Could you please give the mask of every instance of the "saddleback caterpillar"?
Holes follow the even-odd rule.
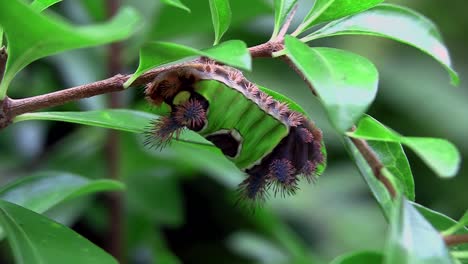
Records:
[[[322,140],[322,132],[298,109],[292,110],[292,100],[260,87],[245,79],[240,71],[230,67],[218,65],[212,61],[186,63],[169,67],[157,76],[154,81],[148,84],[145,91],[146,98],[153,105],[160,106],[164,103],[170,107],[170,114],[155,121],[149,132],[150,139],[155,146],[162,148],[185,128],[195,131],[214,144],[240,169],[249,176],[240,184],[240,191],[248,198],[255,200],[263,198],[266,190],[272,185],[275,193],[290,194],[296,192],[299,175],[309,180],[313,180],[324,170],[326,155]],[[268,94],[274,95],[276,99]]]

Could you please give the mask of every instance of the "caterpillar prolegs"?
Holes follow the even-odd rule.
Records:
[[[146,98],[150,103],[160,107],[165,102],[170,108],[170,114],[162,117],[156,121],[149,132],[151,138],[156,146],[163,147],[184,128],[197,132],[218,147],[237,167],[245,172],[248,176],[240,185],[240,190],[246,197],[254,200],[263,198],[266,190],[271,186],[275,193],[291,194],[296,191],[299,177],[304,177],[309,180],[315,179],[324,168],[326,156],[322,140],[322,133],[305,115],[288,105],[289,99],[276,95],[275,99],[267,93],[275,93],[259,87],[246,79],[241,72],[231,67],[218,65],[211,61],[187,63],[169,67],[157,76],[155,80],[147,85],[145,92]]]

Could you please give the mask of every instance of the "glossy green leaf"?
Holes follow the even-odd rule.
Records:
[[[393,209],[393,202],[392,198],[390,194],[385,187],[376,177],[371,167],[370,167],[365,159],[353,143],[349,138],[343,137],[345,147],[350,156],[354,161],[360,173],[366,182],[370,189],[374,197],[378,203],[382,210],[386,218],[388,219]]]
[[[46,16],[37,12],[19,0],[8,0],[8,4],[2,2],[0,10],[0,24],[5,31],[6,36],[8,40],[8,52],[9,56],[3,81],[0,85],[0,100],[5,96],[7,88],[14,77],[16,73],[35,60],[61,52],[68,50],[101,45],[125,39],[131,35],[135,30],[139,20],[139,15],[132,8],[124,8],[109,22],[102,24],[87,26],[73,26],[57,18]]]
[[[319,97],[326,109],[331,122],[339,132],[344,132],[350,128],[362,115],[367,109],[374,99],[377,91],[378,79],[378,73],[374,65],[366,59],[358,55],[341,50],[329,48],[312,48],[292,37],[286,37],[285,42],[287,54],[293,62],[305,76],[308,81],[312,84],[317,92]]]
[[[382,253],[378,252],[368,251],[361,251],[357,252],[354,252],[343,255],[338,257],[333,260],[330,264],[381,264],[383,260],[383,258]]]
[[[466,229],[466,227],[468,224],[468,210],[467,210],[458,222],[453,226],[443,232],[444,235],[451,235],[455,233],[459,230]]]
[[[173,6],[185,11],[190,12],[190,9],[179,0],[161,0],[161,2],[165,3],[165,4]]]
[[[191,9],[191,14],[179,9],[163,6],[157,16],[153,17],[154,21],[151,25],[146,38],[148,41],[160,39],[168,39],[193,37],[206,39],[207,34],[212,34],[213,30],[213,25],[208,1],[199,1],[192,0],[190,1],[184,0],[185,4]],[[268,1],[260,0],[230,0],[230,8],[233,14],[230,28],[238,28],[258,17],[264,15],[270,15],[273,10]]]
[[[87,111],[79,112],[74,112],[70,111],[64,112],[44,112],[28,113],[17,116],[13,121],[16,122],[31,120],[46,120],[61,121],[112,129],[135,133],[141,133],[150,126],[151,122],[157,119],[158,116],[143,112],[130,110],[116,109],[110,109],[106,110]],[[179,137],[179,141],[184,141],[191,142],[195,144],[209,145],[206,140],[199,136],[195,132],[187,131]]]
[[[14,122],[33,120],[43,120],[62,121],[107,128],[136,133],[141,133],[148,126],[150,121],[157,117],[148,113],[144,112],[130,110],[116,109],[110,109],[106,110],[87,111],[79,112],[74,112],[70,111],[64,112],[42,112],[28,113],[17,116],[14,120]]]
[[[410,148],[434,171],[441,177],[451,177],[455,176],[459,169],[461,161],[461,157],[459,152],[455,146],[450,142],[444,139],[434,138],[403,137],[401,140],[402,143]]]
[[[369,116],[364,116],[359,122],[357,128],[354,132],[347,133],[350,137],[360,138],[368,140],[373,140],[400,143],[410,148],[433,170],[441,177],[451,177],[455,175],[459,168],[461,160],[460,154],[455,146],[447,140],[434,138],[404,137],[393,131],[387,128],[376,120]]]
[[[75,264],[105,264],[109,263],[116,264],[117,262],[114,258],[101,249],[70,229],[43,216],[34,212],[4,200],[0,200],[0,224],[4,229],[15,259],[17,263],[58,264],[66,263]]]
[[[414,203],[412,204],[437,230],[443,234],[448,230],[454,228],[452,227],[457,227],[453,234],[458,234],[456,235],[464,234],[468,234],[468,227],[461,226],[459,229],[460,223],[447,216],[443,214],[418,204]],[[461,244],[455,245],[450,247],[451,250],[462,251],[468,251],[468,244]],[[468,262],[462,262],[467,264]]]
[[[231,16],[232,16],[230,7],[229,0],[209,0],[212,19],[215,34],[215,38],[214,45],[217,45],[223,35],[228,29],[231,22]]]
[[[302,39],[306,42],[320,38],[339,35],[369,35],[383,37],[395,40],[412,46],[426,53],[438,61],[446,68],[450,75],[452,84],[458,85],[459,79],[457,74],[452,67],[449,53],[436,26],[432,22],[422,15],[410,9],[394,5],[386,4],[382,4],[365,12],[333,22],[308,36]]]
[[[296,4],[297,0],[276,0],[274,1],[275,13],[275,19],[274,28],[272,36],[272,38],[276,37],[279,32],[281,27],[285,21],[285,20],[288,16],[288,15],[294,6]]]
[[[57,3],[63,1],[61,0],[34,0],[31,4],[30,6],[36,11],[41,12],[51,6]]]
[[[0,189],[0,199],[2,199],[19,205],[37,213],[43,213],[62,202],[72,199],[76,197],[98,192],[121,190],[125,188],[122,183],[110,180],[92,180],[73,174],[62,172],[42,172],[34,175],[22,178],[1,188]],[[0,239],[4,234],[0,228]]]
[[[403,198],[398,200],[398,202],[393,213],[390,228],[390,234],[387,242],[384,259],[384,264],[392,264],[396,263],[409,264],[452,264],[451,258],[440,233],[416,210],[410,202]]]
[[[384,0],[316,0],[313,7],[306,16],[301,24],[298,28],[293,35],[297,36],[298,35],[311,27],[320,23],[334,20],[361,12],[375,6]]]
[[[64,201],[96,192],[122,190],[126,187],[121,183],[116,181],[102,179],[96,180],[92,180],[73,174],[62,172],[42,172],[31,176],[25,177],[5,186],[0,189],[0,199],[2,199],[19,205],[37,213],[42,213],[54,206]]]
[[[415,199],[415,191],[414,180],[408,160],[404,151],[401,144],[393,142],[372,141],[368,141],[368,144],[377,156],[386,169],[397,179],[397,189],[406,196],[409,200],[414,201]]]
[[[249,52],[245,43],[239,40],[231,40],[205,50],[198,50],[190,47],[172,43],[164,42],[151,42],[144,45],[140,51],[140,62],[137,70],[132,76],[124,85],[125,87],[129,87],[134,80],[147,71],[158,66],[172,62],[189,57],[196,56],[204,56],[229,65],[247,70],[251,70],[251,57]]]
[[[3,29],[0,25],[0,48],[3,47]]]

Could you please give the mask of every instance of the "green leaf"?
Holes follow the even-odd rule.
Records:
[[[398,180],[395,184],[398,184],[397,189],[406,196],[409,200],[414,201],[415,199],[415,193],[414,180],[408,160],[404,151],[401,144],[392,142],[372,141],[368,141],[368,144],[372,149],[386,169]]]
[[[452,84],[459,85],[459,77],[452,67],[449,53],[436,26],[432,22],[422,15],[407,8],[388,4],[382,4],[365,12],[333,22],[302,39],[305,42],[320,38],[339,35],[369,35],[383,37],[395,40],[412,46],[422,51],[435,59],[445,67],[450,75]]]
[[[8,52],[9,56],[3,81],[0,85],[0,99],[4,98],[7,88],[14,77],[19,71],[32,62],[38,59],[68,50],[101,45],[125,39],[131,35],[135,30],[139,20],[139,15],[132,8],[123,8],[112,20],[107,23],[89,26],[73,26],[57,18],[43,15],[36,12],[30,7],[18,0],[12,0],[0,7],[0,24],[5,31],[8,42]]]
[[[401,142],[410,148],[434,171],[441,177],[451,177],[455,176],[459,169],[461,161],[460,153],[454,145],[445,139],[433,138],[402,137]]]
[[[34,175],[22,178],[1,188],[0,191],[0,199],[2,199],[19,205],[37,213],[43,213],[62,202],[81,196],[93,193],[105,191],[112,191],[124,189],[123,183],[109,180],[92,180],[73,174],[62,172],[42,172]],[[4,234],[0,228],[0,239]]]
[[[57,3],[63,1],[61,0],[35,0],[30,4],[31,8],[38,12],[41,12],[51,6]]]
[[[333,260],[330,264],[375,264],[382,263],[383,259],[382,253],[378,252],[368,251],[360,251],[358,252],[352,252],[338,257]]]
[[[152,121],[156,120],[158,116],[143,112],[130,110],[116,109],[110,109],[106,110],[87,111],[79,112],[74,112],[70,111],[64,112],[44,112],[28,113],[17,116],[13,121],[16,122],[31,120],[46,120],[61,121],[112,129],[135,133],[141,133],[148,128]],[[190,131],[180,134],[179,140],[197,144],[212,146],[200,136],[194,132]]]
[[[190,13],[190,9],[179,0],[161,0],[161,2],[165,3],[165,4],[173,6],[186,11]]]
[[[116,264],[117,262],[114,258],[101,249],[70,229],[41,215],[9,202],[0,200],[0,224],[4,229],[13,252],[13,255],[17,263],[60,264],[64,263],[77,264],[87,263],[88,264],[104,264],[109,263]]]
[[[278,32],[279,33],[280,29],[288,15],[294,6],[296,4],[297,0],[276,0],[274,1],[275,13],[275,19],[274,28],[272,36],[272,39],[277,36]]]
[[[378,73],[374,65],[366,59],[358,55],[341,50],[329,48],[312,48],[292,37],[287,36],[285,42],[287,53],[293,62],[305,76],[308,81],[313,85],[326,109],[331,122],[339,132],[343,132],[349,129],[362,115],[367,109],[374,99],[377,91],[378,77]]]
[[[140,62],[137,70],[132,76],[124,85],[125,87],[129,87],[133,81],[146,71],[155,67],[182,59],[193,56],[204,56],[229,65],[247,70],[251,70],[251,57],[249,52],[245,43],[239,40],[231,40],[205,50],[199,50],[189,47],[177,44],[165,42],[151,42],[144,45],[140,51]]]
[[[93,180],[88,179],[81,176],[63,172],[42,172],[31,176],[25,177],[5,186],[0,189],[0,199],[2,199],[19,205],[37,213],[43,213],[52,207],[62,202],[81,196],[97,192],[122,190],[125,188],[123,184],[119,182],[105,179]]]
[[[214,28],[215,34],[215,38],[214,45],[218,44],[222,36],[228,29],[231,22],[231,11],[229,3],[229,0],[209,0],[211,13],[212,15],[212,20]]]
[[[445,232],[454,227],[457,227],[453,234],[458,234],[456,235],[464,234],[468,234],[468,228],[463,226],[459,228],[460,224],[456,221],[449,217],[443,214],[430,209],[418,204],[414,203],[412,204],[438,231],[445,235]],[[468,251],[468,244],[464,243],[466,244],[462,244],[451,246],[450,250]],[[466,213],[463,218],[465,220]],[[461,219],[460,222],[464,222]],[[463,263],[468,263],[467,261]]]
[[[385,263],[392,264],[397,263],[420,264],[452,264],[451,258],[443,240],[441,235],[437,231],[413,206],[410,202],[403,198],[400,198],[394,210],[390,227],[390,233],[385,252]]]
[[[320,0],[316,0],[313,7],[306,16],[301,24],[298,28],[292,35],[296,36],[313,26],[323,22],[327,22],[358,13],[368,9],[384,1],[382,0]]]
[[[382,210],[386,218],[389,218],[393,209],[393,202],[392,198],[389,193],[385,187],[376,177],[371,167],[370,167],[365,159],[350,139],[346,137],[343,137],[345,146],[350,156],[353,160],[367,184],[371,188],[372,193]]]
[[[140,133],[150,124],[148,123],[158,117],[151,114],[144,112],[130,110],[116,109],[110,109],[106,110],[101,110],[77,112],[68,111],[66,112],[44,112],[28,113],[17,116],[14,120],[14,122],[18,122],[30,120],[45,120],[62,121],[86,125],[101,127],[125,131],[127,132]]]
[[[179,9],[163,6],[157,16],[153,17],[154,22],[150,23],[150,28],[147,33],[147,40],[183,38],[192,37],[196,36],[198,38],[213,32],[213,25],[208,1],[185,1],[187,6],[191,9],[191,14]],[[268,1],[260,0],[236,0],[230,2],[230,7],[234,15],[230,24],[231,28],[237,28],[244,25],[248,22],[262,15],[270,15],[273,10]]]
[[[376,120],[369,116],[364,116],[359,122],[357,128],[354,132],[347,133],[348,136],[370,140],[375,140],[379,141],[400,143],[410,148],[433,170],[441,177],[451,177],[455,175],[459,168],[461,160],[460,154],[455,146],[447,140],[434,138],[404,137],[393,131],[387,128]]]
[[[459,230],[466,229],[466,227],[468,224],[468,210],[467,210],[458,222],[458,223],[448,229],[443,232],[444,235],[451,235],[455,233]]]

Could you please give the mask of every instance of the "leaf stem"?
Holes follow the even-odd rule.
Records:
[[[274,39],[273,42],[278,42],[280,43],[284,41],[284,37],[286,34],[290,26],[295,14],[297,10],[298,4],[295,4],[293,8],[292,8],[285,21],[285,22],[282,27],[278,34]]]

